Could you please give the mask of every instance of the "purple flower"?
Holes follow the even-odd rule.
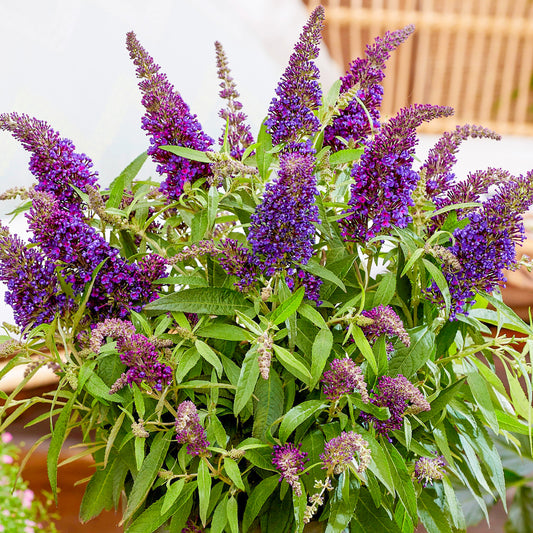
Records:
[[[360,367],[351,359],[347,357],[339,359],[334,359],[330,364],[330,370],[324,372],[322,382],[324,383],[323,392],[328,399],[335,401],[339,399],[342,395],[351,394],[356,390],[360,393],[363,402],[368,403],[369,399],[367,391],[367,386],[364,380],[364,376]]]
[[[474,300],[476,292],[492,292],[496,286],[507,282],[503,270],[516,268],[515,245],[526,239],[522,218],[523,213],[533,204],[533,170],[526,175],[501,183],[494,195],[483,203],[482,207],[468,214],[468,224],[464,227],[456,229],[453,234],[454,244],[447,249],[455,256],[461,268],[459,270],[446,262],[442,266],[443,272],[448,283],[452,302],[450,319],[454,319],[458,313],[466,313],[466,309]],[[429,296],[442,302],[442,296],[437,286],[433,283],[428,292]]]
[[[257,279],[257,267],[248,249],[240,245],[239,242],[233,239],[226,239],[219,243],[216,249],[218,262],[227,274],[236,276],[240,279],[235,284],[238,290],[242,292],[247,292]]]
[[[280,170],[277,180],[267,185],[263,200],[252,216],[248,239],[252,246],[252,251],[260,266],[270,276],[276,272],[288,268],[293,264],[306,264],[312,256],[315,231],[314,223],[319,223],[318,210],[315,204],[315,197],[318,193],[316,186],[316,179],[313,173],[314,157],[296,152],[285,152],[280,155]]]
[[[327,442],[324,447],[324,453],[319,456],[323,463],[323,469],[327,470],[328,474],[339,474],[345,471],[354,461],[358,455],[357,470],[360,473],[364,472],[368,466],[371,459],[371,452],[368,446],[368,442],[363,439],[362,436],[353,431],[343,432],[337,437],[333,438]]]
[[[291,443],[281,445],[275,445],[273,448],[273,457],[272,462],[281,474],[280,483],[284,478],[292,488],[296,496],[301,496],[302,492],[299,476],[304,470],[307,459],[307,453],[300,451],[301,443],[297,446]]]
[[[115,318],[109,318],[101,322],[97,323],[91,332],[90,340],[89,344],[92,351],[97,354],[100,352],[100,349],[103,344],[106,337],[112,337],[116,339],[124,339],[129,337],[135,333],[135,329],[132,322]]]
[[[130,310],[140,311],[143,305],[158,297],[153,282],[164,275],[166,261],[160,256],[147,256],[138,262],[131,264],[121,258],[117,249],[111,247],[99,233],[80,218],[61,209],[53,196],[45,193],[33,193],[32,198],[32,207],[28,215],[29,227],[34,235],[30,241],[37,243],[48,259],[57,263],[66,282],[71,285],[75,294],[81,293],[99,265],[104,262],[97,275],[87,305],[89,309],[102,319],[118,315],[123,318],[130,314]]]
[[[380,336],[385,335],[387,338],[397,336],[402,343],[406,346],[410,346],[410,338],[404,327],[403,323],[399,317],[390,306],[380,305],[370,310],[362,312],[362,315],[373,320],[373,323],[361,326],[363,331],[372,346]],[[387,342],[387,353],[390,357],[394,349],[392,343]]]
[[[373,140],[367,142],[367,147],[359,162],[354,165],[352,173],[355,182],[351,186],[351,196],[345,218],[341,220],[343,236],[348,240],[364,242],[386,230],[392,225],[403,228],[410,222],[409,206],[413,205],[412,195],[420,177],[412,168],[416,141],[415,128],[425,121],[452,114],[452,108],[428,105],[414,105],[402,110],[385,124]]]
[[[430,405],[419,390],[406,378],[400,374],[395,377],[383,376],[379,378],[377,390],[372,391],[374,396],[370,398],[370,403],[380,407],[388,407],[390,414],[390,418],[386,420],[380,420],[370,414],[363,412],[361,414],[362,419],[372,424],[375,428],[377,432],[386,436],[390,431],[400,429],[403,424],[403,419],[406,414],[416,414],[422,411],[430,411]]]
[[[348,104],[325,130],[324,145],[329,145],[335,151],[346,147],[344,143],[336,137],[340,137],[355,144],[360,142],[374,130],[379,128],[379,109],[382,101],[383,91],[382,82],[385,76],[384,70],[391,51],[395,50],[414,30],[414,26],[410,25],[402,29],[387,33],[382,37],[377,37],[373,45],[368,45],[366,49],[366,58],[354,60],[350,65],[349,69],[341,80],[340,96],[357,85],[359,89],[354,99]]]
[[[425,487],[429,484],[432,484],[434,480],[441,480],[444,476],[444,470],[446,463],[443,456],[437,456],[433,457],[420,457],[416,462],[413,477],[415,479]]]
[[[217,60],[218,76],[221,81],[220,85],[221,89],[219,93],[220,97],[227,100],[227,107],[220,110],[219,115],[228,125],[228,141],[231,156],[237,159],[241,158],[246,148],[254,142],[249,126],[246,122],[247,116],[241,111],[242,105],[237,99],[239,95],[229,69],[226,55],[220,43],[215,41]],[[222,146],[224,139],[224,135],[226,128],[225,123],[223,133],[219,141]]]
[[[321,90],[318,82],[319,71],[313,60],[318,57],[322,26],[325,16],[323,7],[319,6],[312,13],[300,36],[286,69],[276,90],[276,96],[272,100],[266,122],[267,131],[272,134],[273,144],[284,142],[298,141],[302,135],[307,135],[318,131],[320,124],[318,119],[313,113],[321,104]]]
[[[144,382],[155,389],[161,391],[163,387],[169,384],[172,380],[172,368],[159,362],[159,353],[155,346],[143,335],[134,333],[123,337],[119,338],[117,344],[117,351],[120,352],[120,359],[128,368],[111,388],[110,394],[114,393],[127,384],[131,386],[134,382],[139,385]]]
[[[200,424],[196,406],[192,401],[187,400],[180,403],[177,410],[175,425],[177,442],[181,444],[187,444],[187,452],[191,455],[209,456],[210,452],[206,449],[210,444],[206,437],[206,433],[204,428]]]
[[[180,157],[159,148],[163,145],[177,145],[206,152],[212,145],[214,141],[204,133],[195,115],[191,114],[188,106],[174,89],[164,73],[160,73],[160,68],[141,45],[133,32],[128,32],[126,42],[127,48],[136,67],[137,76],[141,79],[139,86],[143,94],[142,103],[146,110],[142,123],[142,127],[150,137],[150,146],[147,152],[157,164],[157,172],[165,178],[159,189],[171,200],[177,200],[183,191],[184,184],[210,175],[209,165]]]
[[[455,176],[451,171],[457,160],[455,156],[461,143],[469,138],[488,138],[500,140],[501,136],[490,130],[480,126],[468,125],[456,126],[456,130],[449,132],[445,132],[435,145],[429,152],[426,160],[420,171],[426,171],[426,191],[430,197],[435,198],[441,194],[446,194],[455,180]]]
[[[75,146],[70,140],[63,138],[45,122],[28,116],[24,114],[11,113],[0,115],[0,128],[11,132],[14,137],[21,142],[24,148],[32,153],[29,168],[38,181],[35,190],[53,194],[58,200],[61,207],[75,213],[81,212],[81,199],[72,186],[76,187],[86,192],[85,186],[90,185],[97,188],[97,173],[91,170],[94,163],[85,155],[75,152]]]
[[[0,225],[0,280],[7,284],[5,302],[12,307],[16,324],[22,329],[31,326],[35,327],[44,323],[50,323],[57,314],[62,314],[72,301],[62,292],[55,269],[55,264],[35,248],[28,248],[18,236],[10,235],[8,229]]]
[[[322,284],[322,279],[302,269],[296,270],[292,268],[287,271],[287,275],[285,280],[289,289],[294,292],[298,287],[303,286],[305,291],[305,295],[308,300],[315,302],[318,307],[323,303],[320,299],[320,288]]]

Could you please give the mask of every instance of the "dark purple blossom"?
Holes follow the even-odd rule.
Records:
[[[177,441],[181,444],[187,444],[187,452],[191,455],[209,456],[210,452],[206,449],[210,444],[206,437],[205,429],[200,424],[197,409],[194,403],[190,399],[182,402],[178,405],[175,423]]]
[[[21,142],[24,148],[32,153],[29,166],[31,172],[38,180],[35,190],[53,194],[58,200],[61,207],[72,212],[81,212],[81,199],[72,186],[77,187],[86,193],[86,185],[97,187],[97,173],[92,170],[93,163],[85,154],[77,153],[74,145],[70,140],[63,138],[45,122],[28,116],[24,114],[11,113],[0,115],[0,128],[11,132],[14,137]]]
[[[413,476],[413,478],[423,485],[425,488],[428,484],[432,484],[434,480],[442,480],[444,477],[444,470],[446,463],[443,456],[435,456],[433,457],[421,457],[416,461]]]
[[[240,245],[239,242],[233,239],[226,239],[219,243],[216,250],[217,254],[217,260],[227,274],[236,276],[240,279],[235,284],[238,290],[242,292],[247,292],[257,279],[257,267],[248,249]]]
[[[319,53],[319,45],[324,18],[324,8],[320,5],[312,13],[300,36],[288,65],[276,89],[276,94],[271,103],[266,123],[267,131],[272,134],[273,143],[297,141],[304,135],[315,133],[320,125],[318,118],[313,113],[321,104],[321,90],[318,82],[319,71],[313,60],[317,58]]]
[[[345,75],[341,80],[340,96],[341,96],[355,86],[359,87],[355,98],[348,104],[325,130],[324,144],[332,147],[335,151],[346,147],[339,137],[356,144],[360,142],[374,130],[379,129],[380,109],[383,93],[383,88],[381,84],[385,76],[384,69],[391,52],[407,39],[414,30],[414,26],[410,25],[402,29],[387,33],[382,37],[377,37],[373,45],[368,45],[366,49],[366,57],[354,60]]]
[[[298,287],[303,286],[305,291],[305,295],[308,300],[315,302],[318,307],[323,303],[320,299],[320,288],[322,284],[322,279],[302,269],[297,269],[291,268],[287,270],[287,275],[285,280],[289,289],[294,292]]]
[[[430,151],[424,164],[420,170],[426,172],[426,190],[429,197],[435,199],[440,195],[448,192],[450,186],[454,185],[455,174],[451,171],[457,160],[455,155],[457,152],[461,143],[469,138],[488,138],[500,140],[501,136],[490,130],[480,126],[467,124],[462,126],[456,126],[455,131],[445,132]]]
[[[406,346],[410,346],[410,338],[404,327],[403,323],[399,317],[390,306],[380,305],[372,309],[363,311],[362,315],[374,321],[370,324],[361,326],[366,338],[372,346],[380,336],[385,335],[387,340],[391,337],[397,337]],[[390,357],[394,349],[391,342],[387,342],[387,353]]]
[[[228,141],[231,156],[237,159],[241,158],[246,148],[251,145],[254,141],[253,137],[250,131],[250,126],[246,123],[247,117],[241,110],[243,105],[236,99],[240,97],[234,81],[230,74],[227,58],[222,46],[218,41],[215,42],[217,61],[218,76],[221,81],[220,85],[221,89],[219,96],[227,101],[227,107],[220,110],[219,115],[228,124]],[[226,127],[225,123],[223,133],[219,141],[222,146]]]
[[[456,229],[453,234],[454,244],[448,248],[460,266],[460,270],[444,262],[442,269],[449,286],[452,304],[450,315],[450,319],[454,319],[458,313],[465,314],[468,306],[474,301],[476,292],[491,292],[499,285],[504,285],[506,281],[504,270],[516,268],[515,246],[525,240],[525,233],[522,214],[533,204],[533,170],[526,175],[507,181],[501,184],[493,196],[484,202],[481,207],[468,214],[468,224],[464,227]],[[434,283],[427,293],[442,302],[442,297],[437,286]]]
[[[350,358],[346,357],[345,358],[335,359],[330,363],[330,370],[324,372],[322,381],[323,383],[323,392],[328,399],[335,401],[339,399],[342,395],[351,394],[357,390],[360,394],[363,402],[368,403],[369,399],[367,388],[361,368]]]
[[[22,330],[30,326],[35,327],[44,323],[50,323],[57,314],[62,314],[71,302],[62,291],[55,270],[55,264],[35,248],[28,248],[18,236],[10,235],[8,229],[0,225],[0,280],[8,285],[5,295],[5,301],[13,310],[15,322]]]
[[[369,464],[371,459],[371,452],[368,446],[368,442],[363,439],[361,435],[353,431],[343,432],[338,437],[334,437],[325,444],[324,449],[324,453],[319,456],[323,463],[323,469],[327,469],[328,475],[342,473],[353,463],[357,456],[357,470],[360,474],[365,471]]]
[[[275,445],[273,448],[273,456],[272,463],[281,474],[280,482],[284,479],[292,488],[295,495],[300,496],[302,492],[299,476],[304,470],[307,459],[307,453],[300,450],[301,444],[297,446],[291,443],[281,445]]]
[[[75,294],[79,294],[91,280],[97,267],[103,263],[96,277],[87,306],[100,319],[117,315],[122,318],[128,316],[131,310],[140,311],[145,304],[158,297],[153,282],[164,275],[166,262],[162,257],[154,255],[145,257],[137,263],[130,264],[119,256],[118,250],[110,246],[99,233],[80,218],[60,209],[58,203],[53,196],[43,193],[33,193],[32,198],[32,207],[28,215],[29,227],[33,233],[32,242],[38,243],[47,258],[58,265],[65,280],[72,288]]]
[[[110,393],[114,393],[127,384],[131,386],[134,382],[139,385],[144,382],[156,390],[161,391],[163,387],[169,384],[172,380],[172,370],[169,366],[159,362],[159,352],[152,342],[148,338],[141,334],[134,333],[119,338],[117,344],[117,350],[120,354],[120,359],[128,368],[111,388]]]
[[[366,149],[360,160],[354,166],[352,172],[354,182],[351,186],[351,195],[346,216],[341,222],[343,235],[347,240],[365,242],[394,225],[403,229],[410,222],[409,207],[413,205],[412,194],[419,180],[419,175],[412,168],[417,141],[415,130],[422,122],[452,114],[453,110],[449,107],[426,105],[414,105],[403,109],[394,117],[384,124],[374,139],[368,142]]]
[[[379,378],[376,390],[371,391],[373,394],[369,402],[379,407],[388,407],[391,416],[386,420],[380,420],[372,415],[365,412],[361,412],[361,418],[373,425],[378,433],[387,436],[390,431],[400,429],[403,425],[403,419],[406,414],[416,414],[422,411],[430,411],[430,405],[419,390],[406,378],[400,374],[395,377],[383,376]]]
[[[128,32],[126,42],[127,48],[136,67],[137,77],[142,78],[138,85],[143,94],[142,103],[146,110],[142,123],[142,127],[150,137],[150,146],[147,152],[157,164],[157,172],[165,178],[159,189],[171,200],[177,200],[183,191],[184,184],[210,175],[209,165],[180,157],[159,148],[163,145],[175,145],[205,151],[211,147],[214,141],[204,133],[195,115],[191,114],[188,106],[158,66],[141,45],[133,32]]]
[[[263,200],[251,217],[251,224],[248,237],[254,256],[269,276],[294,264],[306,264],[312,256],[315,231],[314,224],[319,223],[318,210],[315,204],[315,197],[318,193],[316,186],[316,179],[313,172],[314,157],[296,152],[285,152],[280,155],[280,169],[278,177],[274,182],[267,185]]]

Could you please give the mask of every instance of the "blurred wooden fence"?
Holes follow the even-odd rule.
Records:
[[[377,36],[412,23],[416,29],[414,34],[393,53],[387,65],[384,87],[385,93],[382,109],[383,116],[392,116],[400,108],[413,103],[428,103],[453,106],[456,116],[427,124],[424,131],[442,131],[457,124],[477,123],[503,134],[533,135],[533,0],[304,0],[310,10],[322,3],[326,9],[325,41],[333,58],[345,69],[353,59],[363,56],[365,46]]]

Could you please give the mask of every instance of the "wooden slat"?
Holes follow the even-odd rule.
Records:
[[[528,118],[528,107],[533,104],[532,92],[530,84],[533,76],[533,40],[522,38],[521,61],[521,67],[519,71],[518,90],[515,112],[511,118],[518,123],[525,123]],[[525,17],[529,20],[533,20],[533,3],[529,1],[529,6],[527,7]]]

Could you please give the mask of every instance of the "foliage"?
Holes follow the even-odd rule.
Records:
[[[517,268],[514,249],[523,238],[522,214],[533,201],[533,173],[516,177],[494,168],[459,179],[452,172],[458,145],[468,137],[498,137],[482,127],[466,126],[445,134],[419,169],[413,168],[417,128],[422,122],[451,114],[450,107],[413,105],[382,124],[379,116],[385,60],[414,28],[389,33],[368,47],[365,58],[354,61],[345,77],[323,95],[315,63],[324,12],[317,7],[304,29],[256,140],[252,137],[220,44],[217,49],[226,124],[219,151],[133,33],[126,42],[137,69],[146,112],[142,122],[163,183],[140,177],[146,154],[139,156],[105,190],[99,186],[89,160],[41,121],[13,113],[0,116],[0,127],[14,134],[32,154],[30,167],[39,184],[22,194],[32,236],[28,245],[2,228],[0,265],[21,334],[4,342],[2,352],[15,354],[2,372],[29,362],[24,381],[5,401],[0,430],[37,401],[49,404],[52,426],[47,471],[55,494],[59,452],[69,433],[79,427],[97,466],[81,504],[80,519],[85,522],[125,500],[123,522],[128,533],[154,531],[167,524],[170,531],[244,532],[258,525],[264,531],[302,531],[306,522],[319,519],[329,532],[374,530],[411,533],[420,521],[430,533],[466,530],[460,490],[467,491],[486,517],[488,500],[504,498],[509,477],[494,437],[523,454],[532,454],[531,328],[502,303],[498,290],[505,268]],[[54,394],[26,402],[15,395],[38,368],[47,365],[61,378]],[[525,485],[511,511],[532,500]]]

